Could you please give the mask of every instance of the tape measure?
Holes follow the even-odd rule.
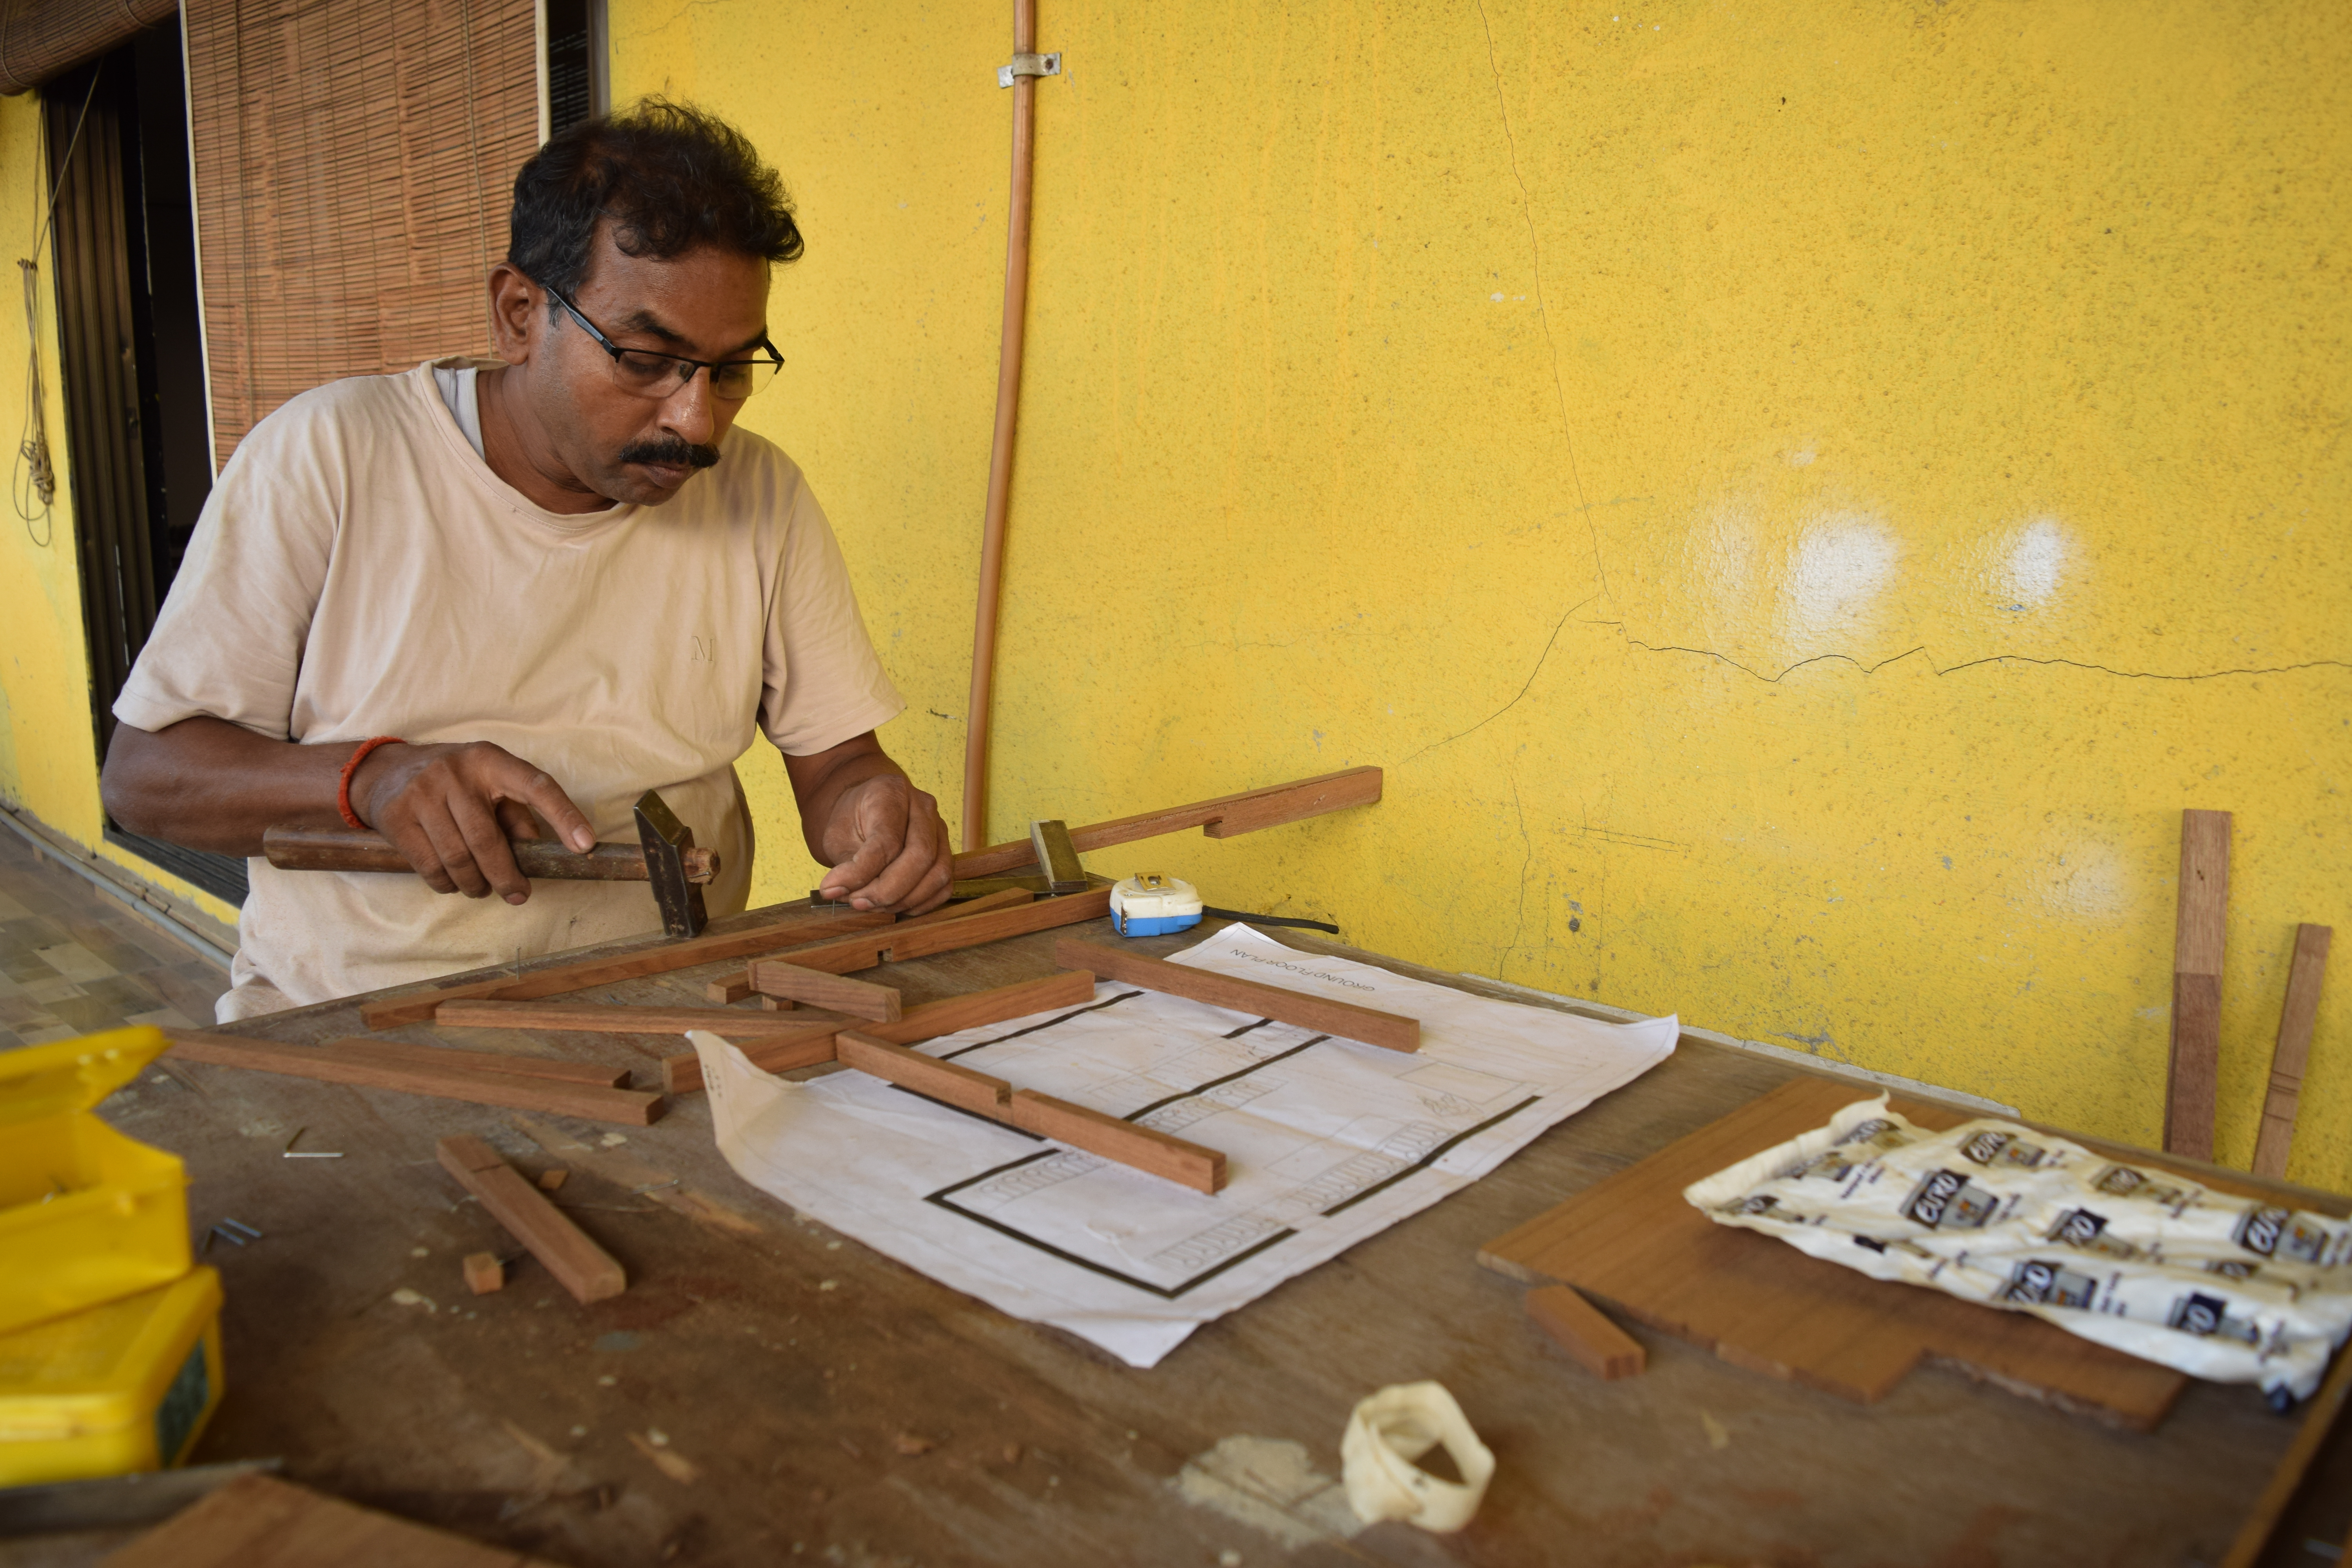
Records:
[[[1204,910],[1197,890],[1188,882],[1157,874],[1140,873],[1114,884],[1109,896],[1109,912],[1116,931],[1124,937],[1140,937],[1179,931],[1199,924]]]

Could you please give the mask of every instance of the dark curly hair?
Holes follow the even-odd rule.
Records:
[[[572,296],[587,278],[599,221],[610,220],[615,245],[626,255],[667,259],[707,245],[782,264],[796,260],[805,248],[782,182],[741,132],[716,116],[687,104],[650,96],[622,110],[582,123],[551,139],[521,168],[515,181],[508,262],[541,286]]]

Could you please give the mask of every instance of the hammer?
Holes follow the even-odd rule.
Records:
[[[635,805],[640,844],[600,843],[588,852],[569,851],[551,840],[509,841],[518,868],[528,879],[650,881],[667,936],[698,936],[707,921],[701,887],[714,879],[720,866],[715,850],[694,847],[691,831],[673,815],[656,791],[647,790]],[[264,852],[268,864],[281,869],[407,873],[413,870],[406,858],[388,838],[375,832],[278,826],[264,831]]]

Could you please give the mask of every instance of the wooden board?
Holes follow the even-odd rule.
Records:
[[[1034,980],[947,999],[909,1009],[895,1023],[861,1024],[856,1032],[894,1044],[908,1045],[965,1029],[1062,1006],[1082,1006],[1092,1000],[1095,980],[1089,972],[1063,972]],[[781,1072],[835,1059],[834,1037],[842,1026],[841,1020],[799,1026],[803,1033],[752,1042],[743,1047],[748,1059],[765,1071]],[[663,1059],[665,1090],[677,1093],[704,1087],[698,1055],[688,1053]]]
[[[331,1047],[338,1057],[413,1068],[468,1072],[490,1072],[610,1089],[625,1089],[631,1080],[630,1069],[573,1060],[412,1044],[365,1036],[336,1040]]]
[[[807,1004],[870,1021],[895,1022],[902,1016],[901,998],[898,989],[845,976],[797,966],[787,960],[767,960],[759,966],[765,982],[765,994],[791,1004]]]
[[[1211,837],[1226,837],[1304,819],[1347,807],[1377,803],[1381,796],[1381,769],[1366,766],[1079,827],[1069,834],[1074,847],[1082,852],[1171,834],[1199,826]],[[1035,863],[1034,847],[1025,839],[968,851],[954,857],[954,876],[966,879],[1017,870]]]
[[[493,1547],[331,1498],[264,1474],[250,1472],[226,1484],[102,1561],[102,1568],[318,1568],[324,1563],[341,1568],[553,1568],[543,1560]]]
[[[170,1056],[178,1059],[495,1106],[644,1126],[658,1120],[665,1107],[661,1095],[452,1066],[421,1066],[386,1059],[373,1053],[345,1055],[335,1045],[303,1046],[205,1031],[165,1030],[173,1047]],[[449,1050],[451,1058],[467,1054]]]
[[[622,1266],[583,1232],[538,1189],[481,1140],[469,1134],[441,1138],[436,1149],[442,1165],[481,1203],[483,1208],[515,1237],[583,1304],[622,1294],[627,1283]]]
[[[2256,1175],[2277,1179],[2285,1173],[2333,928],[2306,923],[2299,925],[2256,1149],[2251,1168]]]
[[[2184,813],[2178,891],[2173,1012],[2164,1136],[2166,1151],[2201,1160],[2211,1160],[2217,1101],[2221,1005],[2226,923],[2231,813],[2187,809]]]
[[[1002,1121],[1009,1120],[1011,1087],[1005,1080],[925,1055],[908,1047],[845,1029],[835,1037],[835,1058],[844,1065],[943,1102]]]
[[[1100,977],[1402,1052],[1418,1051],[1421,1027],[1415,1019],[1181,964],[1066,935],[1055,943],[1056,961],[1072,967],[1087,969]]]
[[[807,1027],[806,1020],[763,1011],[721,1007],[632,1005],[577,1003],[461,1000],[439,1004],[433,1019],[438,1026],[606,1033],[678,1035],[691,1028],[705,1028],[726,1036],[764,1037]]]
[[[1222,1152],[1033,1090],[1022,1089],[1011,1094],[1010,1119],[1015,1127],[1212,1195],[1224,1184],[1227,1163]]]
[[[530,1000],[719,962],[744,958],[855,931],[893,924],[896,917],[887,911],[860,911],[814,917],[803,909],[798,915],[741,930],[659,944],[623,954],[532,970],[519,975],[449,984],[362,1002],[360,1017],[371,1030],[431,1021],[441,1002],[464,998]]]
[[[1885,1396],[1923,1358],[1936,1358],[2065,1406],[2085,1409],[2132,1429],[2153,1429],[2189,1382],[2183,1374],[2080,1339],[2033,1317],[1952,1298],[1925,1288],[1871,1279],[1759,1234],[1717,1225],[1682,1198],[1684,1186],[1827,1121],[1839,1108],[1868,1096],[1861,1087],[1801,1077],[1595,1185],[1481,1248],[1479,1262],[1520,1280],[1568,1284],[1637,1321],[1708,1348],[1726,1360],[1867,1405]],[[1893,1109],[1923,1127],[1943,1130],[1968,1119],[1947,1108],[1896,1099]]]

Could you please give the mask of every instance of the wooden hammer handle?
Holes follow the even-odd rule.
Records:
[[[381,872],[409,872],[412,868],[405,856],[386,837],[375,832],[279,826],[267,829],[264,836],[265,857],[271,866],[283,869]],[[570,851],[553,840],[510,840],[518,868],[530,879],[648,881],[643,848],[632,843],[601,843],[586,854]],[[688,848],[682,852],[689,883],[709,883],[719,870],[719,856],[708,848]]]

